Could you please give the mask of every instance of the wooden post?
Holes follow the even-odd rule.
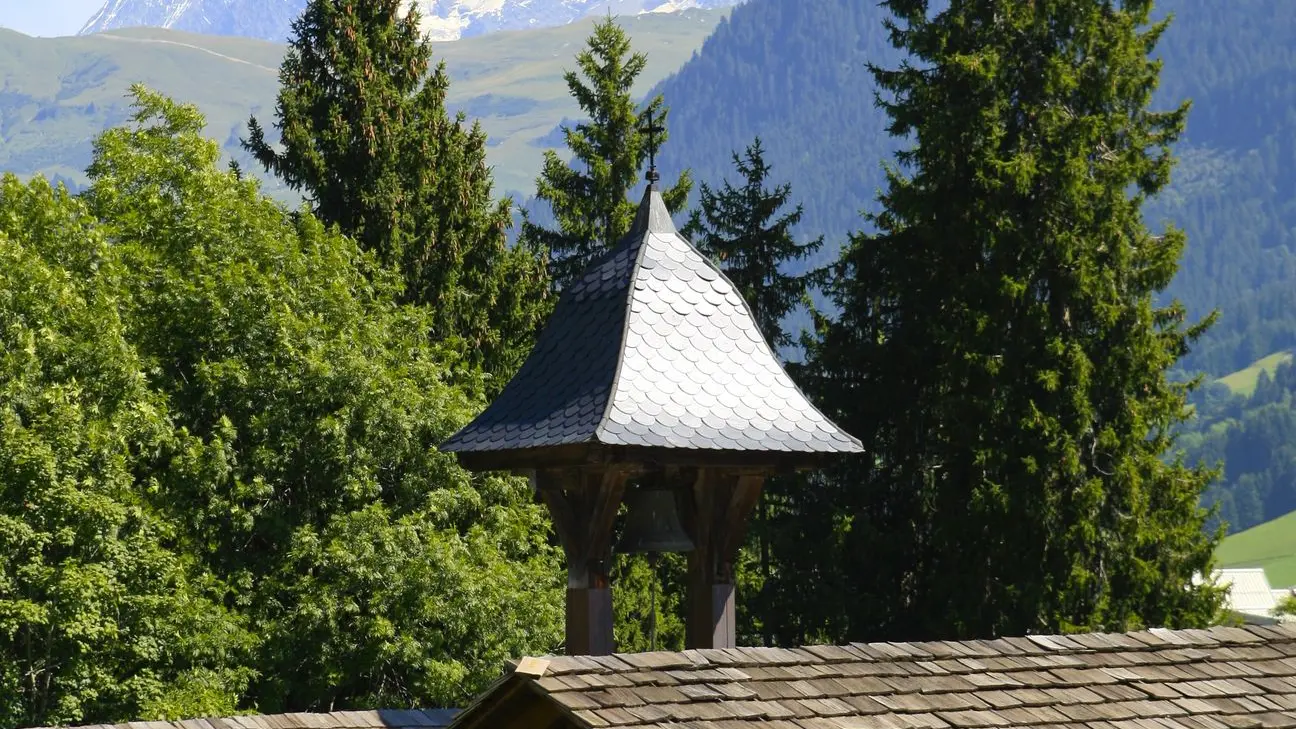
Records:
[[[591,471],[544,472],[537,473],[537,490],[548,508],[566,557],[568,576],[566,604],[566,651],[568,655],[606,655],[614,652],[612,597],[608,573],[611,566],[611,534],[614,520],[621,502],[627,473],[619,470]]]
[[[736,637],[733,563],[744,537],[748,518],[759,499],[765,475],[759,472],[721,475],[709,469],[701,469],[693,488],[692,508],[685,510],[684,523],[696,547],[689,555],[688,596],[688,613],[686,629],[686,647],[691,649],[736,647]]]

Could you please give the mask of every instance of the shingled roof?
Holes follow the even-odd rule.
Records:
[[[746,648],[525,660],[455,720],[453,729],[534,727],[561,728],[627,727],[673,729],[912,729],[1049,727],[1059,729],[1224,729],[1242,727],[1296,727],[1296,629],[1291,626],[1248,626],[1103,635],[1037,636],[966,642],[884,643],[790,649]]]
[[[307,712],[261,715],[253,714],[221,718],[203,718],[174,721],[138,721],[127,723],[85,725],[77,729],[444,729],[459,711],[454,709],[438,709],[416,710],[385,709],[323,712]],[[38,729],[54,729],[52,726]]]
[[[530,356],[494,402],[480,416],[445,443],[441,449],[460,453],[466,464],[525,465],[541,451],[560,449],[576,461],[586,458],[583,445],[717,452],[753,452],[794,454],[859,452],[861,444],[831,422],[811,404],[781,367],[733,284],[704,256],[678,234],[659,192],[649,185],[630,232],[564,292]]]

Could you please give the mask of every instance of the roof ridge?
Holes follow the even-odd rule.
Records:
[[[773,647],[750,647],[612,654],[607,656],[545,656],[548,663],[544,676],[549,677],[589,672],[651,671],[706,667],[739,667],[759,665],[794,665],[851,662],[884,663],[971,659],[981,657],[1066,655],[1252,645],[1260,643],[1296,643],[1296,624],[1283,624],[1272,626],[1215,626],[1203,629],[1153,629],[1111,633],[1042,634],[979,640],[945,641],[884,641],[810,645],[791,648]]]
[[[648,239],[652,234],[652,212],[653,196],[657,191],[651,183],[646,189],[631,229],[622,241],[624,245],[633,245],[633,237],[638,235],[638,249],[628,271],[627,294],[623,302],[622,322],[620,341],[625,342],[628,336],[635,293],[636,272],[640,269]],[[619,389],[625,357],[625,346],[618,346],[612,379],[602,413],[596,423],[592,433],[593,440],[597,441],[602,438]],[[621,249],[622,243],[613,248]]]

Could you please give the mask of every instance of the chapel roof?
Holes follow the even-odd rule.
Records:
[[[749,459],[798,462],[816,454],[859,452],[862,444],[824,416],[788,376],[758,328],[747,304],[720,270],[678,233],[657,188],[648,186],[630,232],[562,293],[554,312],[522,368],[484,412],[441,446],[443,450],[457,452],[467,466],[524,467],[543,463],[550,454],[563,453],[576,460],[588,459],[587,446],[642,449],[660,456],[667,451],[700,457],[742,453]]]

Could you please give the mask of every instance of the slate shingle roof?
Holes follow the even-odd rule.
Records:
[[[444,729],[459,711],[455,709],[401,710],[395,709],[379,710],[343,711],[312,713],[292,713],[265,715],[249,715],[221,718],[207,718],[176,721],[138,721],[129,723],[86,725],[78,729]]]
[[[812,405],[783,370],[755,324],[746,303],[715,266],[678,234],[658,190],[648,187],[630,232],[562,295],[532,354],[496,400],[474,421],[441,446],[443,450],[465,453],[495,452],[589,444],[699,450],[807,453],[858,452],[861,444],[832,423]]]
[[[672,729],[915,729],[919,728],[1224,729],[1243,727],[1296,727],[1296,628],[1289,626],[1250,626],[1105,635],[1038,636],[969,642],[889,643],[791,649],[746,648],[559,658],[524,661],[530,676],[519,670],[463,712],[452,727],[476,727],[497,695],[523,684],[537,702],[548,702],[559,708],[568,728],[625,727]]]

